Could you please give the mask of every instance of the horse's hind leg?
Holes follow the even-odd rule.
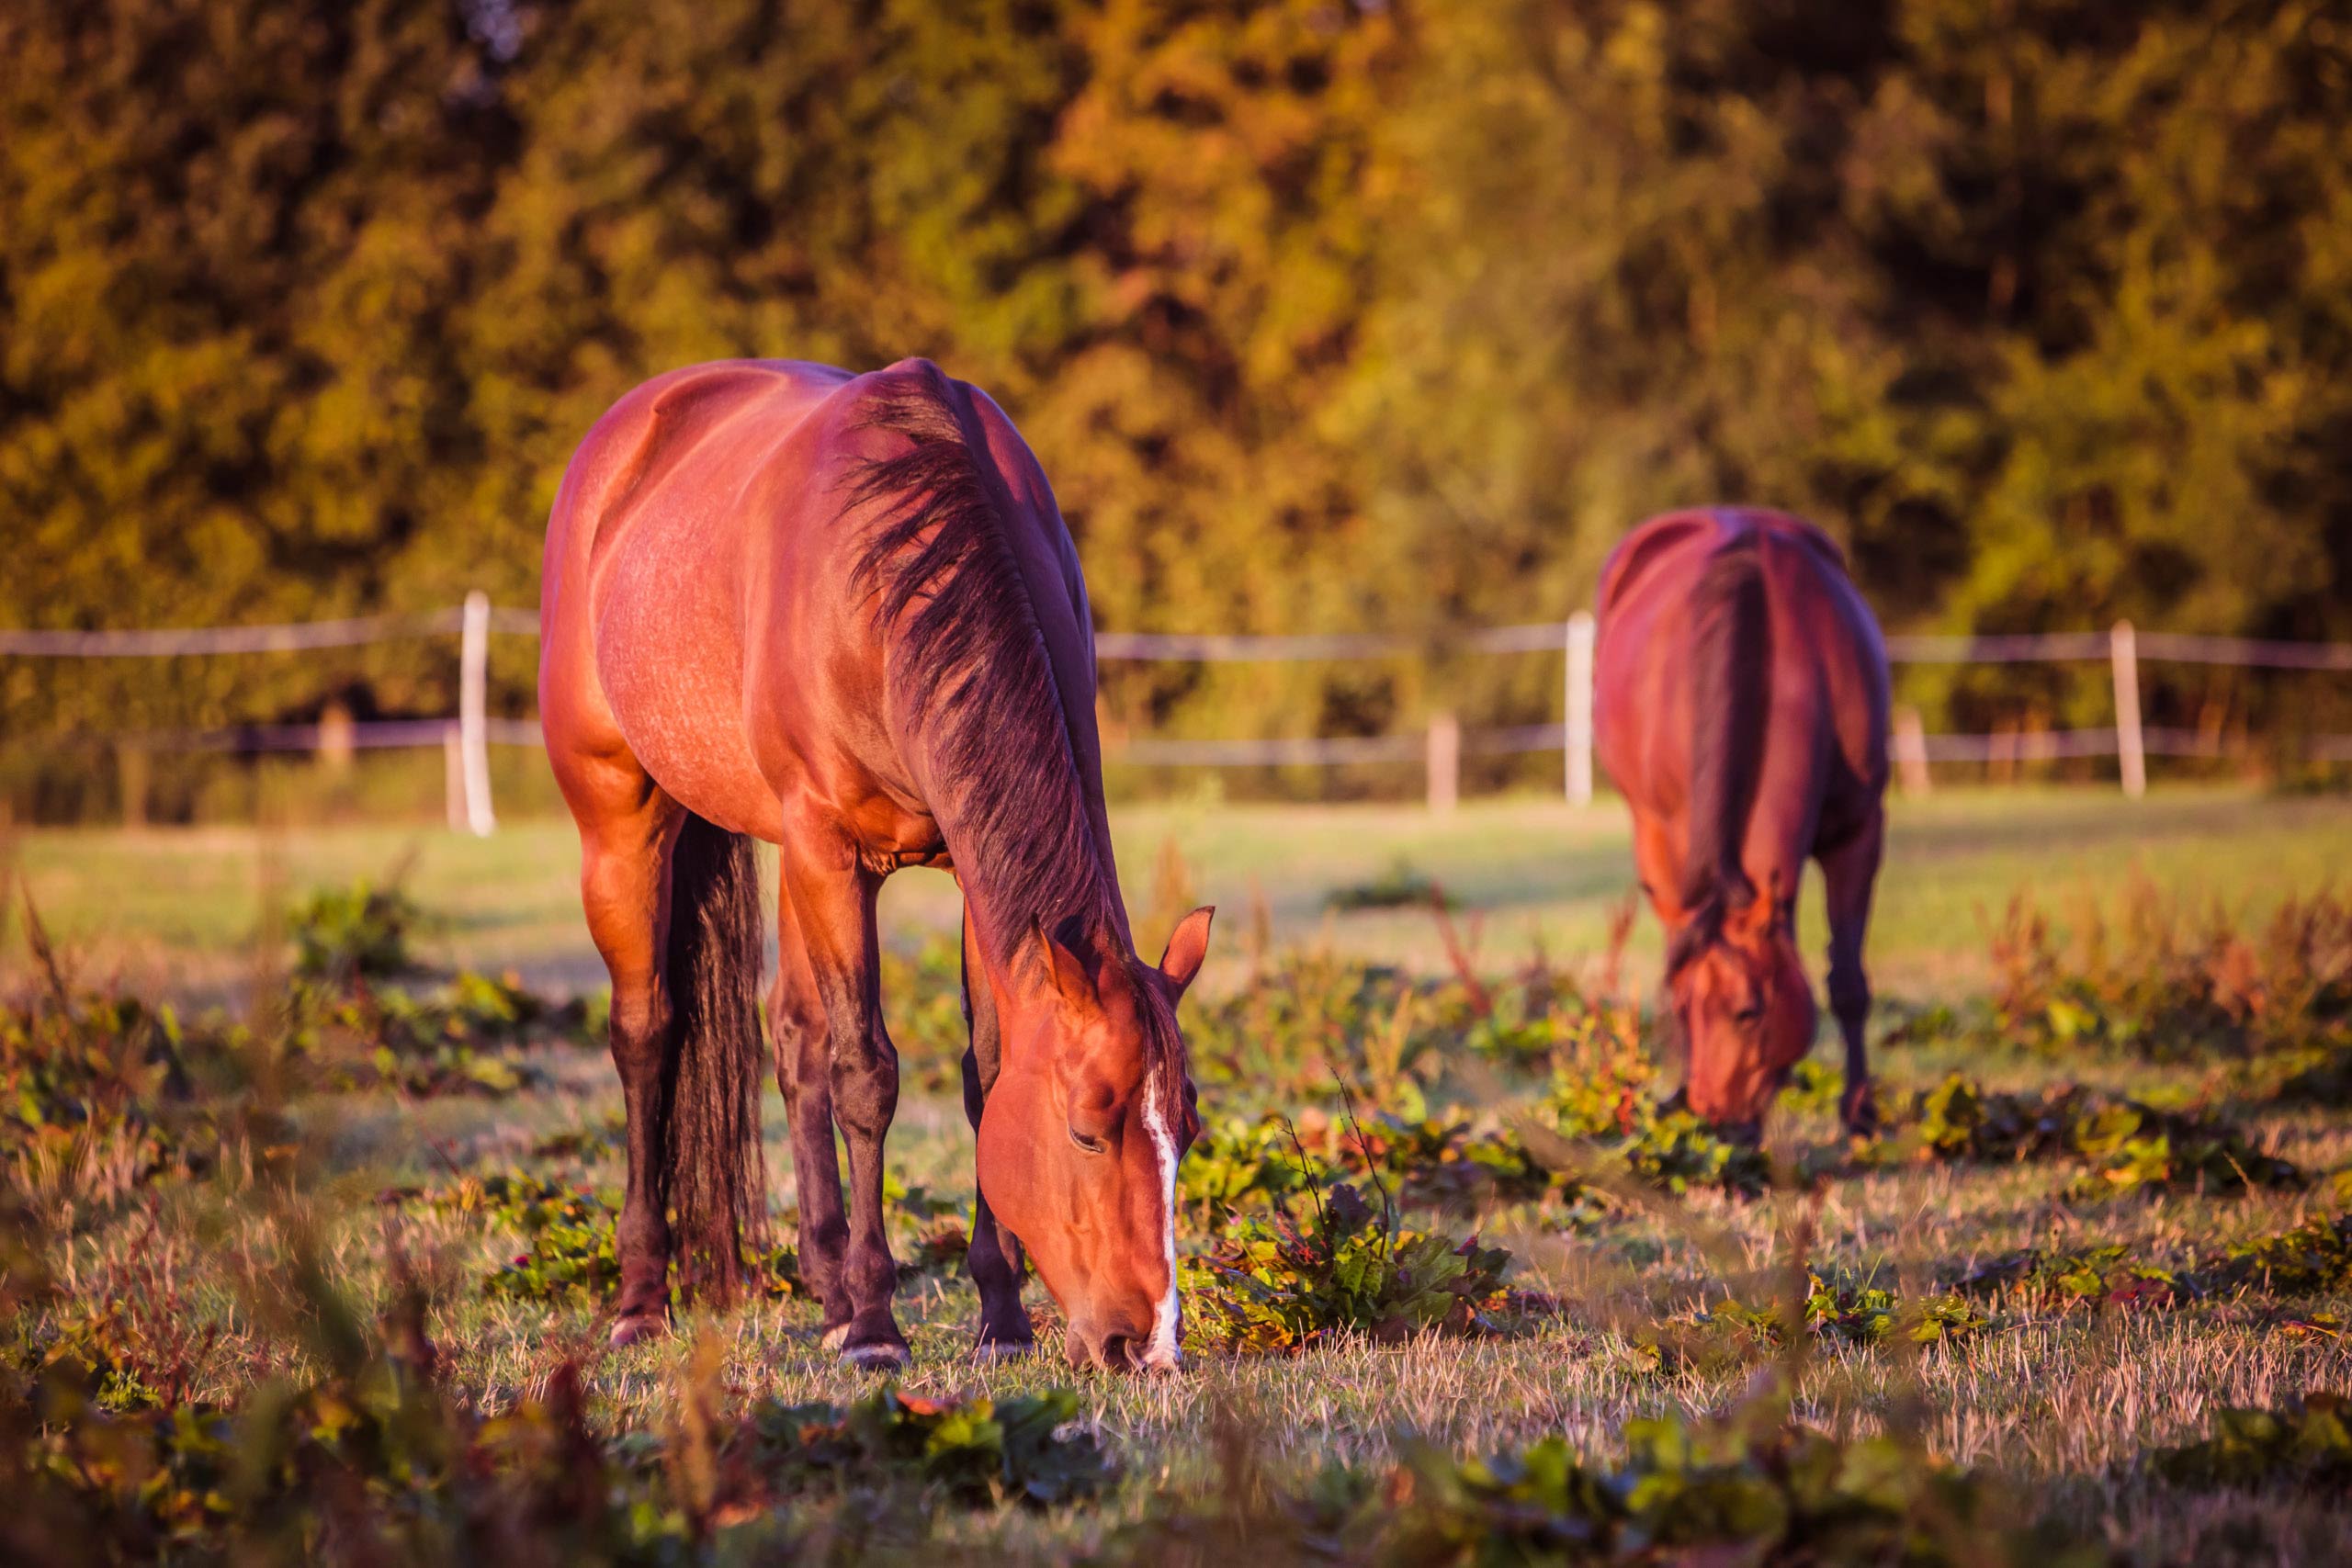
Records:
[[[1019,1241],[994,1219],[984,1194],[976,1194],[974,1219],[967,1256],[967,1269],[980,1296],[981,1321],[975,1354],[983,1359],[1026,1354],[1035,1348],[1034,1331],[1021,1300],[1023,1258]],[[981,976],[968,906],[964,918],[962,991],[970,1042],[963,1059],[964,1104],[976,1133],[1001,1066],[1001,1038],[994,1001]]]
[[[841,1349],[845,1359],[864,1368],[902,1367],[910,1357],[891,1308],[898,1273],[888,1247],[883,1194],[885,1140],[895,1113],[898,1091],[897,1055],[882,1024],[875,904],[880,880],[861,864],[854,843],[820,812],[786,823],[780,856],[781,878],[824,1013],[832,1114],[847,1145],[850,1171],[849,1224],[841,1280],[852,1310]],[[796,1150],[803,1134],[795,1122]]]
[[[829,1347],[837,1347],[849,1333],[853,1307],[842,1280],[847,1229],[835,1135],[827,1012],[801,936],[793,897],[787,886],[779,895],[779,966],[770,1009],[779,1087],[786,1106],[796,1184],[801,1271],[824,1309],[820,1338]]]
[[[1829,930],[1827,989],[1845,1047],[1845,1086],[1840,1112],[1849,1132],[1874,1132],[1878,1120],[1869,1077],[1864,1033],[1871,996],[1862,954],[1883,840],[1883,812],[1873,807],[1864,826],[1842,843],[1817,855],[1825,874],[1826,912]]]
[[[582,897],[590,931],[613,980],[609,1043],[622,1088],[627,1126],[627,1178],[616,1240],[621,1278],[610,1339],[617,1347],[662,1331],[667,1323],[670,1239],[663,1177],[675,1054],[674,1016],[662,969],[670,905],[670,853],[684,812],[629,761],[598,758],[590,765],[558,769],[582,840]]]

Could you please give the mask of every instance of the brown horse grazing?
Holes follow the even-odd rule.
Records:
[[[1847,1050],[1843,1119],[1859,1131],[1873,1122],[1863,1033],[1871,996],[1861,954],[1883,840],[1890,680],[1882,635],[1832,540],[1810,524],[1781,513],[1714,508],[1651,519],[1619,545],[1604,567],[1599,597],[1595,726],[1602,764],[1632,806],[1641,885],[1668,933],[1668,976],[1675,1018],[1688,1054],[1687,1100],[1702,1117],[1752,1137],[1772,1096],[1810,1047],[1817,1014],[1793,940],[1794,905],[1805,857],[1817,858],[1825,873],[1829,938],[1828,994]]]
[[[1211,910],[1185,918],[1156,968],[1135,954],[1107,833],[1093,707],[1095,668],[1086,588],[1053,494],[1027,446],[992,400],[921,360],[863,376],[797,362],[723,362],[667,374],[627,395],[591,432],[562,479],[546,544],[539,691],[547,750],[582,839],[582,903],[613,982],[611,1044],[627,1106],[628,1168],[614,1344],[663,1326],[674,1241],[684,1289],[730,1296],[765,1219],[758,1108],[760,923],[752,840],[780,846],[779,962],[770,1014],[797,1179],[801,1267],[823,1306],[823,1338],[861,1366],[903,1363],[883,1203],[884,1141],[897,1105],[898,1064],[879,1010],[876,897],[884,878],[909,864],[953,870],[964,892],[965,1107],[978,1130],[979,1190],[967,1263],[981,1297],[980,1352],[1025,1350],[1034,1337],[1020,1298],[1023,1243],[1068,1316],[1067,1353],[1081,1365],[1170,1367],[1179,1359],[1172,1195],[1178,1164],[1199,1128],[1175,1005],[1204,957]],[[847,1144],[851,1200],[844,1213],[835,1125]]]

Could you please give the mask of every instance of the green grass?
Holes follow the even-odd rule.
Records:
[[[937,1543],[1068,1557],[1152,1517],[1169,1495],[1219,1487],[1233,1428],[1253,1432],[1273,1476],[1300,1484],[1319,1465],[1387,1466],[1409,1439],[1476,1454],[1559,1435],[1587,1456],[1611,1455],[1629,1418],[1735,1404],[1770,1356],[1650,1371],[1634,1348],[1660,1322],[1722,1296],[1770,1301],[1800,1244],[1812,1266],[1921,1293],[2015,1248],[2124,1245],[2176,1265],[2341,1207],[2327,1174],[2352,1168],[2352,1127],[2342,1113],[2233,1097],[2220,1065],[1939,1044],[1882,1052],[1884,1081],[1921,1089],[1954,1068],[2009,1089],[2068,1080],[2222,1106],[2252,1143],[2321,1177],[2314,1188],[2082,1201],[2064,1166],[1900,1165],[1746,1202],[1712,1190],[1624,1206],[1594,1230],[1555,1231],[1490,1215],[1487,1235],[1518,1255],[1514,1285],[1558,1297],[1562,1309],[1502,1339],[1379,1345],[1343,1337],[1296,1358],[1198,1355],[1177,1379],[1077,1379],[1082,1415],[1125,1466],[1117,1486],[1090,1506],[942,1516]],[[1802,1371],[1795,1413],[1832,1433],[1914,1432],[1933,1455],[2005,1476],[2035,1512],[2088,1530],[2136,1561],[2340,1562],[2352,1551],[2352,1507],[2313,1491],[2187,1492],[2153,1481],[2139,1461],[2150,1449],[2201,1436],[2216,1406],[2280,1404],[2307,1391],[2352,1388],[2352,1350],[2342,1337],[2293,1331],[2278,1304],[2250,1296],[2097,1314],[2003,1303],[1993,1331],[1954,1346],[1821,1347]],[[32,894],[85,972],[201,987],[241,973],[269,897],[401,865],[412,895],[444,919],[427,956],[594,984],[571,893],[575,852],[567,825],[531,822],[483,842],[391,830],[23,834],[15,849]],[[1589,958],[1629,880],[1621,813],[1509,800],[1471,806],[1445,821],[1398,809],[1157,808],[1122,812],[1119,847],[1139,912],[1176,902],[1152,886],[1162,843],[1173,840],[1199,897],[1220,903],[1221,985],[1239,984],[1252,903],[1261,895],[1274,946],[1323,945],[1438,973],[1442,959],[1425,911],[1326,914],[1326,895],[1408,860],[1485,919],[1485,966],[1510,969],[1538,936],[1556,957]],[[2318,888],[2352,847],[2352,805],[2182,790],[2136,803],[2090,794],[1976,794],[1901,804],[1872,949],[1883,994],[1905,999],[1970,995],[1985,984],[1984,915],[2021,890],[2060,919],[2094,904],[2110,918],[2150,886],[2256,919],[2286,894]],[[596,1305],[487,1300],[477,1281],[517,1249],[518,1236],[476,1217],[377,1206],[379,1189],[516,1165],[548,1131],[598,1122],[619,1108],[609,1069],[594,1051],[549,1047],[550,1086],[516,1099],[408,1100],[382,1091],[318,1097],[297,1105],[337,1283],[374,1308],[390,1300],[395,1250],[437,1283],[430,1326],[458,1390],[493,1410],[530,1395],[594,1339]],[[232,1401],[295,1362],[254,1302],[281,1234],[268,1212],[211,1182],[169,1188],[96,1220],[65,1218],[51,1260],[70,1298],[220,1325],[189,1396]],[[721,1348],[729,1400],[849,1401],[876,1385],[814,1344],[815,1306],[793,1300],[684,1318],[674,1339],[592,1359],[587,1385],[594,1424],[610,1433],[670,1431],[695,1344]],[[901,1388],[928,1395],[1035,1393],[1073,1383],[1057,1357],[981,1367],[966,1359],[978,1303],[954,1273],[909,1281],[897,1305],[917,1359]],[[959,1105],[945,1095],[908,1092],[889,1147],[900,1180],[969,1198],[971,1142]],[[949,925],[953,889],[926,875],[888,907],[895,936]],[[1838,1135],[1818,1111],[1781,1112],[1770,1134],[1780,1154],[1833,1151]],[[794,1195],[781,1105],[764,1108],[775,1200]],[[618,1183],[616,1155],[551,1168],[594,1186]],[[1297,1089],[1283,1110],[1335,1113],[1332,1094]],[[2352,1312],[2342,1295],[2293,1304],[2303,1318]]]
[[[396,876],[445,923],[423,945],[436,963],[517,968],[537,985],[563,991],[602,981],[577,908],[577,840],[565,820],[508,821],[487,841],[422,827],[26,831],[15,844],[20,870],[47,922],[89,970],[159,984],[223,985],[243,975],[267,909],[316,886]],[[1332,890],[1374,882],[1400,861],[1441,882],[1480,931],[1484,961],[1505,966],[1540,942],[1556,957],[1595,953],[1633,883],[1626,813],[1613,799],[1582,811],[1547,799],[1470,802],[1449,818],[1392,807],[1135,806],[1114,816],[1125,888],[1148,942],[1164,933],[1176,890],[1160,888],[1162,857],[1172,843],[1197,898],[1221,909],[1206,984],[1228,984],[1247,968],[1243,953],[1261,909],[1274,945],[1320,944],[1373,959],[1433,969],[1444,956],[1423,908],[1331,912]],[[2286,894],[2314,889],[2352,859],[2352,799],[2271,797],[2242,789],[2179,788],[2132,803],[2104,791],[1977,791],[1897,801],[1869,952],[1882,991],[1938,995],[1984,980],[1984,919],[2024,890],[2064,923],[2089,906],[2113,916],[2147,884],[2256,917]],[[894,878],[884,897],[884,924],[895,939],[954,927],[957,898],[944,874],[917,871]],[[1822,944],[1818,874],[1809,876],[1801,918],[1808,952]],[[1655,963],[1655,927],[1645,910],[1633,953],[1640,975]],[[14,931],[0,935],[0,972],[23,959]]]

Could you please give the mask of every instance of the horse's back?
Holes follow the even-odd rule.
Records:
[[[1596,736],[1604,766],[1638,809],[1679,810],[1687,786],[1692,727],[1694,607],[1710,601],[1724,570],[1758,573],[1769,610],[1771,668],[1761,685],[1771,715],[1766,729],[1765,787],[1809,795],[1806,821],[1823,816],[1826,829],[1875,799],[1884,786],[1889,681],[1883,637],[1834,541],[1812,524],[1791,514],[1760,509],[1720,508],[1666,514],[1643,524],[1614,549],[1602,571],[1596,657]]]
[[[674,796],[736,831],[763,827],[750,806],[756,767],[741,720],[741,605],[755,516],[745,491],[808,417],[851,378],[831,367],[792,361],[723,361],[671,371],[628,392],[592,428],[567,468],[550,518],[542,572],[541,720],[561,780],[568,755],[629,756]]]
[[[548,527],[542,604],[542,712],[550,749],[624,750],[669,794],[723,827],[773,840],[777,828],[775,783],[793,769],[883,777],[897,795],[910,783],[892,751],[887,641],[874,623],[876,601],[861,573],[866,529],[841,525],[870,468],[907,450],[896,411],[922,399],[953,415],[997,502],[1077,743],[1092,740],[1092,634],[1075,553],[1042,471],[1009,419],[981,392],[916,359],[863,374],[794,361],[726,361],[668,373],[628,393],[594,425],[567,470]]]
[[[551,516],[546,565],[548,581],[570,586],[574,564],[588,565],[604,556],[632,526],[650,515],[657,521],[698,508],[712,512],[729,479],[728,458],[744,447],[771,446],[799,425],[808,413],[851,378],[831,367],[791,361],[745,360],[714,362],[673,371],[641,384],[620,399],[593,425],[567,468]]]

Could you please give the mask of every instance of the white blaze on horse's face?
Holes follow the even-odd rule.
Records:
[[[1152,1336],[1138,1359],[1143,1367],[1170,1370],[1181,1365],[1180,1325],[1175,1235],[1175,1188],[1180,1154],[1168,1108],[1173,1091],[1170,1074],[1163,1068],[1148,1087],[1142,1117],[1161,1172],[1165,1201],[1161,1225],[1167,1274],[1164,1289],[1157,1303]]]

